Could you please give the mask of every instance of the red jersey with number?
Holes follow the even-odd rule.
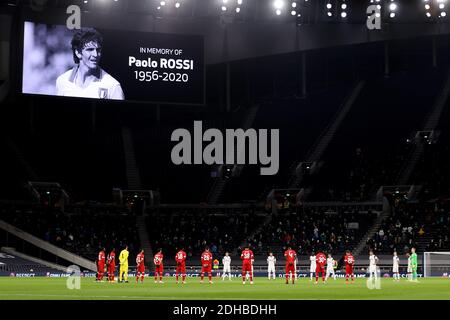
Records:
[[[250,250],[243,250],[241,254],[241,260],[242,260],[244,265],[251,265],[252,263],[253,258],[254,260],[254,255],[252,251]]]
[[[289,265],[293,265],[295,262],[297,254],[296,253],[294,250],[290,249],[285,251],[284,255],[286,259],[286,264]]]
[[[137,256],[136,261],[137,266],[139,267],[143,265],[144,265],[144,255],[143,253],[139,253]]]
[[[115,265],[115,252],[110,252],[110,253],[107,258],[107,263],[110,265]]]
[[[321,267],[322,269],[325,266],[326,262],[327,259],[325,254],[320,252],[321,253],[316,254],[316,265]]]
[[[103,265],[104,265],[106,261],[105,253],[103,250],[99,252],[98,257],[98,264]]]
[[[185,264],[186,257],[186,253],[182,250],[181,250],[176,254],[175,259],[178,264]]]
[[[353,266],[355,262],[355,260],[352,254],[346,254],[344,258],[344,262],[349,266]]]
[[[206,266],[205,267],[213,265],[212,264],[213,257],[211,253],[212,252],[210,252],[204,251],[201,256],[201,260],[202,266]]]
[[[154,256],[154,260],[153,261],[156,266],[162,265],[163,263],[163,255],[162,253],[158,253]]]

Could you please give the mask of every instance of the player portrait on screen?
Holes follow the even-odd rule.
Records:
[[[75,66],[58,77],[56,81],[56,89],[57,95],[88,98],[124,100],[124,94],[120,83],[103,69],[100,66],[102,54],[103,38],[101,34],[96,30],[92,28],[77,30],[72,39],[71,44]]]

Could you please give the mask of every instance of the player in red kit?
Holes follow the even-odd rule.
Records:
[[[107,262],[108,280],[110,282],[114,282],[115,266],[115,249],[113,248],[107,257]]]
[[[144,250],[140,250],[142,251],[137,255],[136,260],[136,266],[137,264],[136,273],[136,281],[138,284],[139,280],[139,275],[141,278],[141,283],[143,283],[145,274],[145,267],[144,258],[145,260],[144,254]]]
[[[159,249],[157,254],[154,256],[154,260],[153,261],[155,265],[155,283],[157,283],[158,276],[159,274],[160,281],[159,279],[159,283],[163,283],[162,278],[163,280],[163,258],[162,249]]]
[[[349,250],[347,250],[344,259],[344,261],[346,265],[346,283],[348,283],[348,279],[350,275],[352,279],[352,283],[354,283],[354,266],[355,260],[353,256]]]
[[[325,267],[327,259],[326,255],[324,253],[320,252],[316,254],[316,284],[318,283],[319,275],[320,272],[322,276],[323,283],[325,283]]]
[[[201,283],[203,283],[204,275],[204,273],[208,273],[209,283],[212,284],[212,262],[213,258],[212,254],[209,249],[210,248],[205,248],[205,251],[202,253],[201,258],[201,263],[202,267],[201,272]]]
[[[181,272],[182,276],[182,284],[185,284],[186,272],[186,268],[185,264],[186,258],[186,254],[183,249],[182,247],[176,254],[175,259],[177,264],[176,273],[176,283],[178,284],[179,275]]]
[[[290,275],[292,280],[292,284],[296,283],[295,282],[296,270],[296,259],[297,255],[295,251],[290,248],[292,247],[288,247],[284,254],[284,255],[286,259],[286,266],[285,270],[286,284],[290,283],[289,282],[288,280]]]
[[[250,277],[250,284],[253,284],[253,268],[252,264],[254,260],[254,255],[252,251],[250,250],[248,246],[242,251],[241,255],[241,259],[243,263],[242,268],[242,272],[243,284],[245,284],[246,280],[246,274],[249,273]]]
[[[105,248],[102,248],[98,255],[97,264],[97,277],[96,281],[102,281],[104,276],[106,259],[105,252]]]

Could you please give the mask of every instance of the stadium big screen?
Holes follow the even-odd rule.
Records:
[[[22,84],[22,93],[33,94],[78,97],[83,98],[125,100],[129,101],[204,105],[204,45],[203,36],[166,34],[104,29],[88,27],[78,30],[69,30],[65,25],[49,25],[25,21],[24,26]],[[94,71],[94,81],[82,80],[85,71],[90,68]]]

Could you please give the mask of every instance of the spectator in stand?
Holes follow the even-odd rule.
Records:
[[[449,215],[448,211],[436,208],[431,208],[424,204],[418,205],[411,205],[400,208],[396,208],[394,214],[383,223],[379,230],[384,230],[385,236],[380,242],[379,231],[376,235],[373,240],[368,241],[368,246],[373,246],[377,245],[378,249],[388,253],[388,251],[396,249],[405,251],[409,250],[412,246],[417,246],[416,240],[420,237],[422,238],[426,235],[433,235],[429,243],[424,245],[421,250],[430,250],[434,251],[439,250],[443,251],[450,248],[448,241],[448,233],[450,224],[448,219]]]
[[[425,226],[421,226],[419,232],[418,230],[418,235],[421,236],[423,236],[425,234],[424,227]]]

